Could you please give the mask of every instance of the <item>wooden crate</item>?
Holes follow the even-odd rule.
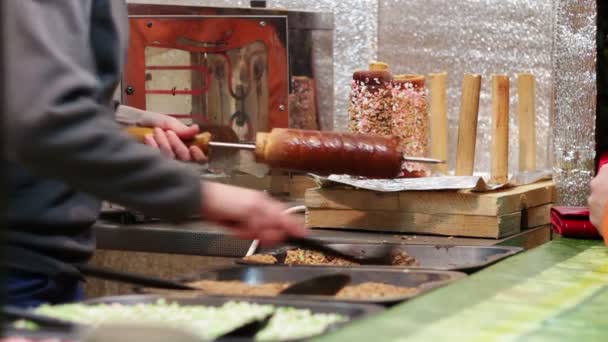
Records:
[[[318,188],[306,190],[305,203],[307,207],[306,223],[308,227],[329,228],[341,228],[472,237],[500,238],[518,233],[523,229],[541,226],[549,223],[549,213],[554,197],[554,187],[552,181],[546,181],[524,186],[483,193],[476,193],[469,191],[416,191],[389,193],[381,193],[372,191],[342,188]]]
[[[235,173],[228,178],[220,179],[219,182],[261,191],[268,191],[269,194],[277,196],[286,197],[293,200],[303,200],[306,190],[313,188],[317,186],[313,179],[305,175],[298,174],[272,173],[261,178],[256,177],[248,174]]]

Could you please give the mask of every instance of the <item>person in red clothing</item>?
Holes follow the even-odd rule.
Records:
[[[591,222],[598,230],[602,234],[600,227],[605,208],[608,198],[608,167],[604,167],[608,162],[608,120],[608,20],[605,20],[608,14],[608,4],[603,1],[597,1],[598,16],[597,37],[597,80],[598,84],[597,93],[596,136],[596,150],[599,157],[597,175],[591,183],[591,194],[588,200]]]
[[[598,165],[598,169],[596,177],[590,182],[591,193],[588,199],[588,204],[590,212],[590,222],[597,228],[599,233],[603,235],[601,228],[602,219],[605,214],[606,205],[608,201],[608,164],[608,152],[604,152],[601,156]]]

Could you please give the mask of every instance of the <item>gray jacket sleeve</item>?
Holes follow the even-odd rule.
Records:
[[[91,0],[62,0],[58,1],[38,0],[8,0],[5,4],[4,36],[6,69],[3,75],[5,84],[9,85],[6,112],[6,143],[4,147],[5,158],[23,165],[40,176],[58,180],[103,199],[164,218],[175,219],[199,212],[201,199],[199,175],[181,163],[164,158],[156,150],[136,142],[120,131],[120,126],[114,121],[112,104],[99,100],[103,84],[97,72],[99,67],[91,48]]]

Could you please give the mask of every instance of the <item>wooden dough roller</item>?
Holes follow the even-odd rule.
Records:
[[[396,178],[401,170],[402,161],[425,163],[443,163],[444,161],[426,158],[408,157],[403,156],[398,150],[398,143],[396,139],[380,136],[319,131],[275,128],[270,133],[257,133],[255,144],[251,143],[239,143],[212,141],[213,134],[208,132],[198,134],[192,141],[186,141],[186,145],[196,145],[207,154],[209,147],[245,149],[253,151],[257,162],[268,164],[271,167],[301,172],[308,172],[322,174],[345,174],[375,178]],[[130,127],[126,130],[141,142],[147,134],[152,134],[153,130],[149,128],[137,127]]]

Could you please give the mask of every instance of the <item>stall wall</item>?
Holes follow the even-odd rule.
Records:
[[[393,70],[400,73],[426,73],[444,71],[449,73],[448,103],[450,126],[450,167],[454,165],[461,80],[463,73],[480,73],[483,77],[482,94],[480,106],[476,171],[488,172],[490,163],[489,151],[491,119],[489,89],[489,78],[492,73],[507,73],[512,77],[511,104],[514,110],[516,103],[515,73],[531,71],[538,77],[538,163],[540,167],[548,167],[548,159],[551,83],[552,0],[520,1],[491,0],[487,1],[467,0],[452,1],[438,0],[421,1],[417,0],[369,0],[349,1],[327,0],[314,1],[300,0],[269,0],[268,7],[283,7],[296,10],[329,11],[335,14],[334,66],[335,80],[334,127],[338,130],[346,130],[348,98],[352,73],[355,69],[366,67],[369,61],[379,59],[390,63]],[[129,0],[133,3],[152,3],[243,7],[248,5],[250,1],[208,0]],[[511,152],[518,151],[517,137],[516,112],[511,110]],[[510,169],[516,171],[518,159],[516,153],[510,153]]]
[[[390,63],[393,70],[402,73],[424,73],[445,71],[449,73],[448,101],[450,128],[450,168],[454,166],[460,87],[463,73],[477,73],[483,76],[475,170],[487,173],[490,169],[491,119],[488,81],[492,73],[505,73],[511,77],[510,158],[509,171],[517,170],[518,134],[516,116],[516,72],[533,72],[537,78],[537,164],[539,168],[553,168],[559,191],[558,204],[584,205],[588,190],[588,182],[593,174],[595,111],[595,34],[596,0],[457,0],[361,0],[353,1],[331,0],[268,0],[268,6],[311,11],[332,11],[335,17],[334,56],[335,106],[334,125],[335,130],[346,130],[348,97],[352,72],[356,69],[365,67],[370,60],[379,59]],[[214,0],[129,0],[134,3],[154,3],[242,7],[250,5],[248,1]]]
[[[539,167],[546,167],[548,154],[551,88],[552,0],[519,1],[491,0],[487,1],[467,0],[450,1],[440,0],[394,0],[379,2],[379,20],[378,49],[379,59],[390,63],[393,68],[402,73],[415,73],[448,72],[448,101],[450,165],[454,165],[456,152],[458,121],[462,76],[465,72],[483,75],[477,136],[476,171],[487,172],[490,168],[491,115],[490,78],[492,74],[509,74],[511,81],[510,150],[509,169],[515,172],[518,168],[518,136],[516,108],[517,101],[516,72],[532,72],[537,78],[537,123],[538,131],[537,158]]]

